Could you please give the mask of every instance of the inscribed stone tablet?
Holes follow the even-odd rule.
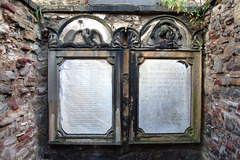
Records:
[[[103,60],[66,60],[60,67],[60,123],[64,131],[69,134],[104,134],[111,128],[112,124],[112,67],[107,61]]]
[[[187,65],[184,60],[145,60],[143,64],[140,65],[139,72],[139,127],[143,129],[145,133],[184,133],[187,128],[190,127],[190,117],[191,87],[191,66]]]

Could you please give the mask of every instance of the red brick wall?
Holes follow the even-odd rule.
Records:
[[[206,52],[204,64],[204,103],[205,101],[204,110],[204,132],[205,152],[205,156],[209,158],[210,157],[214,159],[240,159],[240,85],[240,19],[238,18],[240,14],[239,6],[240,2],[239,0],[222,0],[222,2],[217,4],[212,10],[208,12],[205,19],[205,23],[207,26],[205,40]]]
[[[36,30],[36,20],[32,12],[19,1],[14,1],[11,3],[8,1],[0,1],[1,6],[0,9],[0,159],[8,160],[23,159],[36,159],[37,143],[36,134],[37,136],[37,130],[35,116],[33,109],[33,99],[36,92],[36,68],[37,64],[36,55],[39,52],[37,43],[39,36],[39,31]]]

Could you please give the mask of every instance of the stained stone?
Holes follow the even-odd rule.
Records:
[[[16,75],[17,74],[12,71],[5,71],[5,75],[8,81],[9,80],[15,80],[16,76]]]
[[[0,115],[2,115],[8,111],[8,104],[6,103],[1,103],[0,101]]]
[[[60,122],[63,129],[66,133],[71,134],[106,134],[112,125],[112,67],[107,61],[103,60],[67,60],[61,65],[60,70],[60,114],[61,118]]]
[[[222,68],[223,66],[222,59],[221,58],[217,58],[216,60],[215,58],[214,65],[214,69],[216,72],[217,73],[222,73],[223,72]]]
[[[184,62],[186,61],[170,60],[145,60],[143,64],[141,64],[139,71],[140,72],[139,83],[139,127],[146,133],[184,133],[187,128],[190,127],[190,119],[191,77],[191,67]]]
[[[12,90],[13,92],[11,85],[2,84],[0,85],[1,93],[6,94],[12,94]]]

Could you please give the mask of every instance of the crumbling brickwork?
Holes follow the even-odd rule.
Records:
[[[37,62],[36,56],[39,52],[39,47],[36,43],[40,37],[39,36],[39,32],[36,27],[36,20],[32,12],[19,1],[12,1],[12,3],[8,1],[0,1],[1,6],[0,9],[0,159],[6,160],[25,159],[36,159],[37,143],[37,127],[35,123],[36,121],[32,103],[36,92]]]
[[[204,103],[205,101],[204,110],[205,114],[204,121],[204,134],[206,157],[214,159],[240,159],[240,122],[239,118],[240,106],[240,53],[239,42],[240,30],[240,21],[239,17],[240,13],[239,6],[240,8],[240,0],[223,0],[222,2],[215,6],[212,10],[207,13],[205,20],[205,24],[208,24],[205,40],[206,42],[206,55],[204,63]]]

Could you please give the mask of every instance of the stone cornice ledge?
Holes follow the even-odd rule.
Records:
[[[65,6],[39,6],[36,4],[31,0],[20,0],[20,1],[31,9],[31,10],[36,11],[40,9],[41,9],[42,13],[86,13],[97,12],[101,12],[124,13],[152,13],[152,14],[156,13],[160,13],[165,14],[165,13],[172,14],[176,14],[178,10],[174,9],[168,9],[168,8],[164,6],[160,6],[156,5],[157,6],[141,5],[85,5]],[[216,1],[217,0],[212,0],[205,4],[206,5],[214,5]],[[180,14],[184,13],[182,12],[184,11],[180,11]]]
[[[156,6],[132,5],[78,5],[74,6],[44,6],[40,7],[43,14],[44,13],[64,13],[68,12],[73,13],[81,13],[88,12],[86,13],[97,12],[103,12],[122,13],[132,13],[130,12],[137,13],[175,13],[178,11],[176,10],[172,10],[162,6]]]
[[[29,8],[34,11],[37,11],[40,7],[31,0],[19,0]]]

